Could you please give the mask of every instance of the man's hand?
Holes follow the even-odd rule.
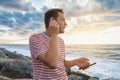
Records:
[[[81,67],[78,69],[83,69],[83,70],[88,68],[90,64],[88,61],[90,61],[86,58],[82,57],[83,58],[79,58],[74,60],[74,64],[78,66],[79,67]]]
[[[50,32],[50,36],[57,35],[59,34],[59,24],[54,20],[50,20],[49,29]]]

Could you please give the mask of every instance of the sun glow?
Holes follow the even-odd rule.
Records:
[[[83,33],[79,31],[80,32],[72,32],[74,33],[64,35],[64,33],[61,37],[65,40],[65,44],[119,44],[119,40],[118,36],[120,36],[120,27],[116,27],[118,28],[114,28],[108,29],[104,31],[91,33]]]

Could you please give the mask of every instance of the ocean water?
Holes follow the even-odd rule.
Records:
[[[30,58],[30,54],[29,45],[25,44],[0,44],[0,48],[4,48],[12,52],[16,51],[18,54],[23,54],[21,55],[29,56]]]
[[[102,79],[116,80],[120,80],[120,45],[69,45],[66,47],[67,51],[67,55],[66,55],[68,59],[73,59],[81,57],[83,57],[90,58],[88,59],[92,62],[95,62],[98,63],[90,67],[86,70],[82,71],[84,70],[80,70],[82,72],[87,72],[91,74],[96,77],[98,77]],[[74,70],[78,71],[79,69],[78,67],[73,67],[73,71]]]
[[[96,62],[97,64],[94,65],[85,70],[79,70],[79,68],[76,66],[72,67],[72,70],[77,71],[78,71],[78,70],[82,72],[88,73],[95,77],[98,77],[102,79],[116,80],[120,80],[120,45],[66,45],[66,59],[69,60],[82,57],[90,58],[88,59],[92,62]],[[0,48],[3,47],[1,48],[6,48],[6,49],[11,51],[15,51],[19,54],[22,54],[26,56],[30,56],[29,46],[28,45],[20,44],[0,44]]]

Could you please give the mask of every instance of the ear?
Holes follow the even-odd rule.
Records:
[[[55,20],[54,17],[51,17],[50,20],[51,21]]]

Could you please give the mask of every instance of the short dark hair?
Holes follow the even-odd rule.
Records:
[[[63,10],[64,9],[54,8],[55,9],[51,9],[46,12],[45,11],[44,19],[46,30],[49,25],[49,21],[51,17],[55,18],[55,20],[57,20],[58,14],[58,12],[64,13]]]

